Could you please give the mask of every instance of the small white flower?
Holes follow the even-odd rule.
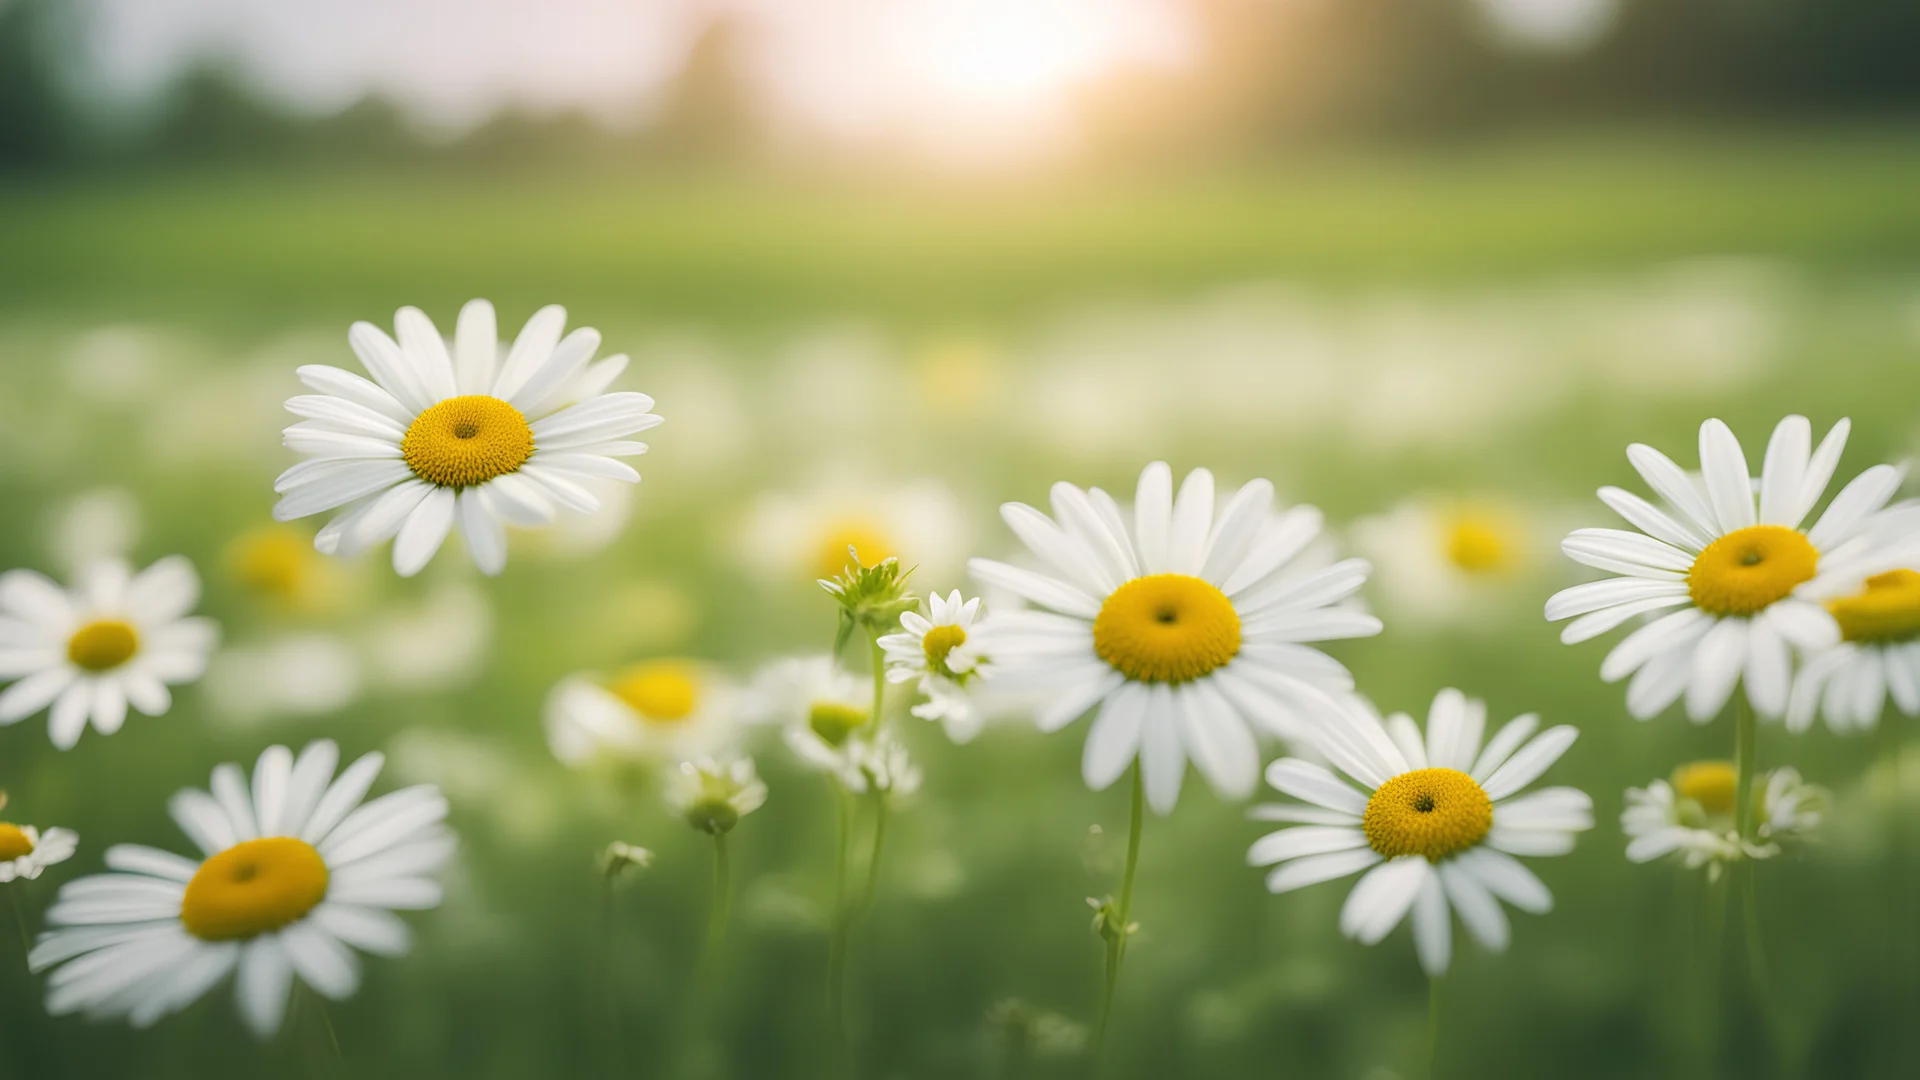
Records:
[[[1370,569],[1363,559],[1323,565],[1304,555],[1321,532],[1322,515],[1310,505],[1275,513],[1270,482],[1251,480],[1216,511],[1214,479],[1205,468],[1190,473],[1175,496],[1171,469],[1159,461],[1143,470],[1130,515],[1107,492],[1057,482],[1051,489],[1053,517],[1021,503],[1004,504],[1001,515],[1044,567],[1037,571],[989,559],[971,560],[973,577],[1030,601],[1038,610],[997,610],[982,622],[998,683],[1047,695],[1034,721],[1045,733],[1062,729],[1087,712],[1097,713],[1085,741],[1082,778],[1094,790],[1106,789],[1137,761],[1148,802],[1161,815],[1174,810],[1189,760],[1224,798],[1250,795],[1260,773],[1256,730],[1286,738],[1304,736],[1315,719],[1339,711],[1330,694],[1352,690],[1347,669],[1308,643],[1378,634],[1379,619],[1338,605],[1357,593]]]
[[[348,341],[373,380],[327,365],[303,365],[296,373],[316,394],[293,397],[285,407],[303,420],[285,430],[285,446],[309,457],[280,475],[275,518],[286,521],[343,508],[315,537],[316,549],[348,557],[392,538],[395,572],[408,577],[423,569],[456,524],[476,565],[489,576],[503,571],[507,556],[506,525],[543,526],[552,523],[559,507],[592,514],[601,504],[581,482],[597,477],[637,482],[640,474],[619,459],[645,452],[647,445],[627,439],[662,422],[647,394],[606,391],[628,364],[625,355],[592,362],[601,340],[598,331],[582,327],[562,338],[567,312],[552,305],[533,314],[502,360],[494,308],[476,299],[461,310],[451,350],[426,314],[409,306],[395,313],[398,342],[370,323],[354,323]]]
[[[752,759],[743,757],[722,763],[712,758],[683,762],[669,774],[666,797],[673,811],[695,829],[714,834],[730,832],[740,820],[764,804],[768,793],[767,785],[758,778]]]
[[[1250,866],[1281,865],[1267,876],[1267,888],[1277,894],[1367,870],[1351,891],[1340,915],[1341,932],[1368,945],[1381,941],[1412,911],[1413,937],[1423,968],[1435,976],[1448,969],[1452,948],[1450,912],[1457,912],[1470,933],[1489,950],[1502,951],[1509,940],[1509,923],[1499,901],[1538,915],[1551,910],[1551,895],[1535,875],[1512,856],[1556,856],[1572,851],[1576,834],[1592,827],[1591,799],[1570,786],[1520,793],[1560,757],[1578,736],[1574,727],[1559,726],[1533,737],[1539,719],[1530,713],[1507,723],[1482,747],[1485,705],[1449,688],[1435,697],[1424,733],[1405,713],[1381,721],[1363,702],[1353,701],[1348,723],[1324,723],[1317,743],[1336,768],[1366,789],[1360,792],[1323,766],[1299,759],[1280,759],[1267,769],[1268,784],[1311,805],[1267,805],[1254,808],[1253,818],[1298,824],[1260,838],[1247,852]]]
[[[453,853],[454,841],[442,824],[448,805],[436,788],[421,784],[362,803],[384,760],[379,753],[367,754],[335,777],[337,746],[324,740],[309,744],[297,758],[284,746],[272,746],[259,757],[250,784],[238,764],[224,764],[213,770],[210,791],[183,789],[169,803],[171,816],[205,856],[199,862],[151,847],[122,844],[106,850],[108,873],[78,879],[63,886],[29,961],[35,973],[53,969],[47,980],[47,1008],[54,1016],[80,1012],[95,1018],[123,1017],[142,1028],[191,1004],[232,973],[242,1019],[262,1039],[281,1027],[295,976],[329,999],[341,1000],[356,992],[361,974],[354,949],[383,956],[399,956],[409,949],[411,932],[393,911],[435,908],[443,895],[432,877]]]
[[[1620,575],[1566,589],[1546,602],[1548,620],[1572,619],[1561,635],[1568,645],[1596,637],[1643,615],[1659,615],[1624,638],[1602,662],[1601,677],[1609,683],[1632,677],[1625,699],[1635,718],[1651,718],[1682,697],[1692,720],[1705,723],[1721,711],[1740,684],[1758,714],[1776,718],[1787,710],[1792,672],[1790,645],[1807,651],[1830,648],[1840,639],[1839,627],[1820,602],[1849,591],[1886,557],[1875,537],[1877,515],[1899,487],[1903,470],[1883,463],[1866,470],[1839,492],[1812,527],[1801,530],[1837,467],[1850,426],[1842,419],[1814,450],[1807,418],[1792,415],[1779,422],[1769,443],[1757,491],[1739,442],[1723,422],[1711,418],[1700,429],[1701,476],[1697,482],[1659,451],[1639,443],[1628,448],[1629,461],[1667,505],[1665,510],[1620,488],[1601,488],[1599,497],[1639,531],[1584,529],[1573,532],[1561,546],[1577,562]]]
[[[1490,501],[1425,497],[1412,499],[1385,513],[1360,519],[1350,529],[1355,548],[1375,566],[1372,594],[1394,613],[1420,625],[1483,626],[1488,603],[1506,598],[1539,562],[1541,552],[1551,544],[1537,521],[1518,506]]]
[[[604,681],[584,674],[567,676],[547,695],[545,724],[549,747],[562,763],[576,767],[604,759],[672,764],[714,753],[732,741],[737,695],[721,673],[703,662],[668,657],[635,664]]]
[[[848,789],[857,793],[870,791],[900,797],[912,795],[920,788],[923,776],[919,768],[912,764],[905,745],[889,731],[882,730],[875,738],[850,740],[846,748],[846,761],[840,777]]]
[[[46,867],[68,860],[77,850],[78,836],[71,830],[55,827],[42,831],[31,825],[21,825],[0,821],[0,884],[38,878]]]
[[[770,663],[755,676],[745,713],[752,722],[778,725],[789,748],[808,766],[844,779],[850,764],[850,748],[872,721],[872,685],[846,672],[829,656],[787,658]]]
[[[193,682],[203,675],[219,632],[211,619],[188,616],[200,598],[200,579],[186,558],[171,555],[136,575],[117,559],[94,563],[79,575],[79,586],[68,592],[37,572],[16,570],[0,575],[0,679],[19,680],[0,695],[0,726],[15,723],[51,705],[48,730],[56,748],[72,749],[90,722],[103,735],[119,731],[130,707],[147,716],[165,715],[173,702],[167,685]]]
[[[1678,767],[1670,780],[1655,780],[1645,788],[1629,788],[1620,822],[1629,841],[1625,854],[1631,862],[1645,863],[1677,852],[1689,870],[1706,866],[1716,879],[1723,865],[1743,858],[1764,860],[1780,853],[1779,841],[1804,836],[1819,826],[1829,799],[1824,789],[1804,783],[1796,770],[1783,767],[1761,777],[1755,789],[1756,837],[1743,843],[1737,832],[1734,811],[1738,778],[1733,763],[1725,761],[1700,761]]]
[[[968,742],[980,732],[984,716],[972,698],[969,685],[985,666],[979,642],[969,637],[980,607],[979,597],[965,601],[956,589],[944,598],[936,594],[928,598],[929,616],[907,611],[900,618],[902,630],[877,639],[884,652],[888,681],[897,684],[914,682],[926,701],[911,707],[912,716],[942,722],[948,736],[956,743]]]

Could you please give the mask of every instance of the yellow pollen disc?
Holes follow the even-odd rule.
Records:
[[[853,547],[862,566],[873,566],[898,554],[886,533],[871,521],[855,519],[834,523],[820,539],[814,562],[816,577],[831,578],[840,574],[847,568],[849,560],[848,549]]]
[[[967,630],[957,625],[938,625],[929,630],[923,639],[923,647],[929,668],[937,674],[950,678],[954,677],[947,665],[947,660],[952,650],[967,641]]]
[[[535,447],[531,429],[521,412],[506,401],[486,395],[467,395],[446,399],[421,412],[410,425],[401,446],[403,458],[417,476],[437,486],[459,488],[474,486],[519,469],[531,456]]]
[[[1685,764],[1674,770],[1671,782],[1678,797],[1696,802],[1708,814],[1731,813],[1735,803],[1737,790],[1737,773],[1734,764],[1728,761],[1711,760]]]
[[[311,540],[294,527],[276,525],[250,531],[235,539],[227,549],[227,562],[233,577],[248,589],[281,599],[294,599],[300,594],[314,557]]]
[[[866,724],[869,719],[868,711],[859,707],[836,702],[816,702],[809,710],[809,728],[830,746],[838,747],[843,745],[852,732]]]
[[[1920,636],[1920,574],[1911,569],[1897,569],[1868,578],[1863,592],[1829,602],[1828,608],[1838,623],[1844,640],[1872,642],[1899,640]]]
[[[139,636],[134,627],[125,621],[106,619],[88,623],[80,627],[71,637],[68,644],[68,657],[71,662],[87,671],[102,672],[116,668],[134,656],[139,647]]]
[[[1493,803],[1478,783],[1465,773],[1449,768],[1426,768],[1403,773],[1382,784],[1370,798],[1361,821],[1369,846],[1385,857],[1420,855],[1435,863],[1473,847],[1485,837],[1493,823]]]
[[[625,672],[612,685],[610,690],[644,720],[653,724],[672,725],[684,720],[694,712],[699,703],[701,684],[698,670],[693,664],[679,660],[657,660],[636,665]]]
[[[1444,525],[1446,557],[1456,568],[1471,574],[1495,574],[1514,569],[1522,554],[1512,523],[1492,514],[1480,513],[1462,513],[1449,518]]]
[[[9,862],[33,853],[35,845],[22,828],[12,823],[0,822],[0,862]]]
[[[300,919],[320,903],[327,893],[330,873],[318,852],[311,845],[288,836],[245,841],[205,859],[186,887],[180,918],[187,931],[202,940],[217,941],[245,939],[282,928]]]
[[[1094,620],[1093,637],[1096,655],[1134,681],[1179,683],[1197,679],[1230,662],[1241,647],[1241,622],[1231,602],[1218,588],[1199,578],[1178,574],[1158,574],[1131,579],[1108,596]]]
[[[1717,616],[1751,616],[1793,593],[1794,588],[1816,576],[1819,553],[1809,540],[1797,530],[1775,525],[1759,525],[1736,530],[1712,542],[1696,557],[1687,578],[1691,600],[1702,610]]]

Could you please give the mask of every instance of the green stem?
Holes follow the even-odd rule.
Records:
[[[873,736],[877,741],[885,718],[884,704],[885,696],[885,657],[884,650],[879,643],[880,635],[876,633],[870,639],[870,651],[873,685],[873,696],[871,718]]]
[[[1437,1080],[1439,1073],[1440,997],[1441,979],[1436,976],[1429,976],[1429,1003],[1427,1029],[1427,1080]]]
[[[851,929],[848,911],[849,877],[849,855],[853,808],[851,796],[837,779],[832,781],[838,804],[836,855],[836,886],[834,912],[827,970],[827,991],[829,1007],[829,1026],[834,1038],[837,1058],[843,1064],[849,1059],[844,1007],[844,977],[848,935]]]
[[[18,897],[19,882],[16,881],[6,888],[23,949],[23,961],[31,971],[29,959],[32,949],[31,939],[24,920]]]
[[[875,899],[881,859],[889,818],[889,796],[883,792],[875,792],[875,824],[871,853],[862,897],[857,912],[862,914],[871,909]]]
[[[1099,1015],[1091,1046],[1092,1058],[1098,1062],[1107,1031],[1130,930],[1130,915],[1143,821],[1144,791],[1143,777],[1137,760],[1132,767],[1132,789],[1128,848],[1118,906],[1118,930],[1108,940],[1106,952],[1106,970]]]
[[[1735,697],[1736,784],[1735,819],[1737,834],[1743,844],[1752,840],[1754,833],[1754,810],[1752,792],[1754,782],[1757,733],[1754,713],[1743,694]]]
[[[731,864],[726,832],[713,833],[715,849],[712,907],[708,936],[708,951],[710,962],[716,960],[726,932],[731,908]]]

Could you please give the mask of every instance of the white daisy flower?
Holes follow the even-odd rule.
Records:
[[[1224,797],[1245,797],[1255,788],[1259,763],[1255,727],[1289,738],[1305,734],[1307,716],[1339,709],[1327,694],[1351,690],[1352,680],[1343,665],[1304,643],[1377,634],[1382,624],[1369,614],[1335,606],[1358,592],[1370,569],[1362,559],[1309,568],[1296,559],[1321,532],[1321,513],[1308,505],[1274,513],[1272,484],[1258,479],[1243,486],[1216,515],[1213,475],[1201,468],[1189,473],[1175,500],[1170,468],[1157,461],[1142,472],[1130,523],[1108,493],[1057,482],[1051,490],[1054,518],[1022,503],[1005,504],[1001,515],[1045,568],[1039,572],[984,558],[970,561],[975,578],[1016,594],[1045,610],[997,611],[981,623],[998,680],[1048,693],[1035,721],[1042,731],[1056,732],[1096,706],[1099,712],[1086,740],[1082,775],[1092,790],[1107,788],[1138,759],[1149,803],[1162,815],[1174,809],[1189,759]]]
[[[200,598],[200,579],[186,558],[171,555],[135,575],[127,564],[116,559],[95,563],[81,573],[77,587],[68,592],[37,572],[16,570],[0,575],[0,678],[19,680],[0,695],[0,726],[15,723],[51,705],[48,730],[55,746],[63,750],[74,747],[89,723],[104,736],[120,730],[130,707],[147,716],[165,715],[172,701],[168,685],[192,682],[203,676],[219,633],[211,619],[188,616]]]
[[[1835,732],[1868,731],[1876,726],[1889,698],[1900,712],[1910,717],[1920,716],[1920,571],[1896,569],[1869,577],[1860,592],[1828,601],[1827,607],[1839,626],[1841,643],[1808,659],[1795,677],[1786,712],[1788,730],[1805,732],[1818,712]]]
[[[1575,834],[1592,827],[1591,798],[1577,789],[1559,786],[1521,795],[1578,737],[1572,726],[1558,726],[1533,737],[1539,719],[1529,713],[1507,723],[1482,747],[1485,705],[1447,688],[1432,703],[1424,738],[1412,718],[1398,713],[1383,722],[1363,702],[1354,701],[1348,722],[1321,725],[1319,746],[1339,770],[1366,789],[1358,792],[1327,768],[1304,760],[1286,758],[1270,765],[1265,776],[1272,787],[1313,805],[1260,805],[1251,812],[1255,819],[1299,824],[1264,836],[1247,851],[1250,866],[1281,864],[1266,879],[1275,894],[1368,870],[1349,894],[1340,916],[1341,932],[1370,946],[1384,939],[1411,910],[1414,940],[1423,968],[1435,976],[1447,970],[1451,952],[1451,909],[1483,947],[1501,952],[1509,939],[1509,924],[1499,900],[1536,915],[1551,910],[1551,895],[1537,877],[1512,856],[1555,856],[1572,851]]]
[[[392,911],[434,908],[442,889],[432,878],[453,851],[454,840],[442,825],[448,806],[438,790],[422,784],[361,803],[384,760],[377,752],[358,759],[334,779],[338,748],[326,740],[310,743],[297,758],[284,746],[272,746],[259,757],[250,786],[239,766],[225,763],[213,771],[210,791],[183,789],[169,802],[171,816],[205,856],[198,862],[157,848],[117,844],[105,853],[110,873],[78,879],[63,886],[29,962],[35,972],[49,970],[47,1008],[54,1016],[80,1012],[95,1018],[124,1017],[141,1028],[192,1003],[233,972],[241,1016],[262,1039],[281,1027],[295,975],[325,997],[344,1000],[359,986],[359,963],[353,949],[384,956],[399,956],[409,948],[410,930]]]
[[[78,835],[71,830],[55,827],[42,831],[31,825],[20,825],[0,820],[0,884],[38,878],[46,867],[65,861],[77,851]]]
[[[680,763],[669,775],[666,796],[669,807],[693,828],[713,834],[729,833],[742,818],[764,805],[768,792],[766,784],[758,778],[753,761],[744,757],[722,762],[709,757]]]
[[[755,676],[745,715],[754,722],[780,725],[788,747],[808,766],[845,778],[851,765],[851,748],[872,721],[872,684],[843,670],[832,657],[823,655],[782,659],[769,664]]]
[[[1631,862],[1643,863],[1678,853],[1689,870],[1707,866],[1716,879],[1723,864],[1744,858],[1765,859],[1780,853],[1779,840],[1803,835],[1818,827],[1829,799],[1823,789],[1805,783],[1795,769],[1781,767],[1764,776],[1764,782],[1756,786],[1756,839],[1741,843],[1734,815],[1738,778],[1734,764],[1727,761],[1699,761],[1678,767],[1669,780],[1654,780],[1648,787],[1628,789],[1620,826],[1629,840],[1625,855]]]
[[[549,748],[562,763],[577,767],[598,760],[620,760],[675,764],[712,754],[731,741],[736,694],[719,671],[692,659],[664,658],[634,664],[605,682],[588,675],[570,675],[555,686],[546,699],[545,724]]]
[[[872,739],[851,739],[846,747],[846,759],[841,778],[847,788],[856,793],[871,791],[902,797],[909,796],[919,790],[923,779],[922,771],[912,763],[905,745],[892,732],[883,730]]]
[[[1461,623],[1468,626],[1482,624],[1486,600],[1508,591],[1537,565],[1540,552],[1548,543],[1536,521],[1518,507],[1489,501],[1424,497],[1408,501],[1383,514],[1362,518],[1350,528],[1354,546],[1375,566],[1375,594],[1398,613],[1423,624]]]
[[[605,391],[628,364],[625,355],[590,363],[601,342],[599,332],[583,327],[561,338],[567,313],[559,306],[544,307],[529,320],[502,360],[492,305],[476,299],[461,310],[451,352],[430,319],[415,307],[401,308],[395,320],[399,343],[369,322],[354,323],[348,341],[374,381],[328,365],[303,365],[296,373],[316,394],[290,398],[286,409],[304,419],[285,430],[285,445],[310,457],[281,474],[274,488],[283,494],[274,517],[287,521],[346,507],[315,536],[316,549],[346,557],[393,538],[393,566],[404,577],[425,567],[456,523],[477,566],[488,575],[501,573],[506,561],[506,524],[529,526],[552,523],[559,506],[591,514],[600,504],[580,481],[600,477],[637,482],[640,474],[618,458],[645,453],[645,444],[625,440],[661,422],[647,394]]]
[[[969,642],[969,633],[980,610],[981,599],[964,600],[956,589],[944,598],[936,594],[928,598],[929,615],[906,611],[900,618],[901,631],[881,636],[877,643],[883,648],[889,683],[901,684],[912,682],[927,700],[910,708],[913,716],[942,722],[948,736],[956,743],[966,743],[976,736],[983,726],[983,713],[973,700],[968,685],[983,670],[984,662],[977,642]]]
[[[1601,488],[1599,497],[1640,531],[1581,528],[1564,540],[1563,550],[1578,563],[1622,575],[1565,589],[1546,602],[1548,620],[1572,619],[1561,635],[1570,644],[1596,637],[1640,616],[1664,613],[1624,638],[1603,661],[1600,676],[1609,683],[1633,676],[1626,695],[1629,713],[1645,720],[1683,697],[1690,718],[1703,723],[1719,713],[1740,683],[1758,715],[1778,718],[1787,708],[1791,675],[1790,645],[1809,650],[1829,648],[1840,639],[1836,621],[1819,602],[1857,585],[1874,554],[1873,519],[1901,484],[1901,470],[1887,464],[1870,467],[1840,491],[1811,529],[1800,529],[1835,471],[1850,428],[1842,419],[1810,453],[1810,423],[1802,416],[1788,416],[1772,433],[1757,494],[1741,446],[1724,423],[1712,418],[1700,427],[1701,480],[1697,483],[1659,451],[1638,443],[1628,448],[1628,459],[1666,503],[1666,510],[1619,488]]]

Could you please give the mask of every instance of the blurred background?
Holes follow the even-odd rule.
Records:
[[[1584,732],[1547,780],[1592,791],[1599,823],[1572,857],[1535,864],[1559,902],[1496,957],[1462,942],[1445,988],[1441,1076],[1907,1076],[1920,997],[1919,873],[1910,863],[1920,757],[1903,717],[1867,737],[1762,732],[1762,765],[1792,765],[1835,796],[1820,842],[1761,867],[1760,902],[1774,981],[1771,1023],[1716,957],[1723,892],[1673,865],[1629,866],[1616,822],[1623,790],[1732,749],[1730,725],[1627,719],[1620,689],[1597,681],[1602,646],[1562,647],[1540,604],[1580,575],[1553,547],[1568,527],[1610,523],[1593,489],[1632,482],[1623,447],[1653,442],[1690,467],[1698,421],[1720,415],[1757,450],[1784,412],[1855,422],[1843,474],[1910,454],[1920,425],[1920,5],[1879,0],[0,0],[0,564],[55,574],[98,554],[189,555],[225,632],[212,671],[165,715],[56,753],[39,717],[0,731],[0,780],[18,820],[77,828],[80,856],[14,891],[33,926],[55,890],[119,840],[181,846],[164,800],[220,762],[320,736],[391,756],[387,781],[443,784],[464,844],[443,908],[414,918],[420,944],[332,1011],[344,1065],[310,1007],[268,1045],[244,1035],[225,989],[149,1033],[46,1016],[10,933],[0,944],[0,1077],[308,1075],[423,1077],[828,1075],[823,993],[833,831],[830,794],[771,738],[754,746],[772,798],[736,832],[738,916],[714,1004],[691,1014],[710,869],[707,842],[666,813],[653,775],[574,775],[547,751],[541,703],[561,677],[670,656],[708,660],[734,675],[831,642],[833,607],[811,582],[855,534],[918,566],[922,590],[964,587],[963,559],[1013,546],[993,509],[1065,479],[1127,493],[1147,460],[1272,480],[1380,567],[1366,595],[1388,632],[1333,649],[1382,708],[1418,711],[1446,684]],[[609,513],[514,538],[507,575],[483,580],[453,544],[419,580],[311,553],[312,522],[270,523],[296,366],[351,363],[346,327],[417,304],[445,329],[472,296],[495,302],[504,334],[549,302],[635,358],[620,387],[652,393],[667,422]],[[927,779],[897,820],[874,911],[853,942],[849,1005],[863,1077],[1075,1076],[1101,973],[1085,900],[1116,887],[1127,792],[1087,793],[1077,771],[1084,724],[1051,738],[1012,722],[956,747],[902,704],[900,724]],[[1427,992],[1404,931],[1368,950],[1336,934],[1342,885],[1271,898],[1243,852],[1264,829],[1192,778],[1176,815],[1149,822],[1115,1040],[1115,1076],[1425,1076]],[[604,911],[595,855],[614,839],[658,853]],[[1462,522],[1497,537],[1461,557]]]

